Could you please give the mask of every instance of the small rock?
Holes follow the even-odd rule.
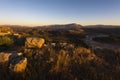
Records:
[[[4,63],[9,61],[9,57],[11,56],[11,53],[2,53],[4,52],[0,53],[0,63]]]

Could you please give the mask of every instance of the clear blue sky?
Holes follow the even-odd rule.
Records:
[[[86,25],[97,24],[116,25],[120,25],[120,0],[0,0],[0,25],[8,24],[15,25],[29,25],[33,26],[34,25],[41,25],[58,24],[77,23],[79,24]]]

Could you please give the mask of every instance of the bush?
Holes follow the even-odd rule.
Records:
[[[6,36],[4,37],[0,37],[0,44],[1,46],[4,45],[8,46],[12,44],[13,44],[14,41],[12,41],[14,40]]]

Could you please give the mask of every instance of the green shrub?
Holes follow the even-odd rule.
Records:
[[[13,44],[14,41],[12,41],[14,40],[6,36],[4,37],[0,37],[0,46],[5,45],[9,46],[9,45]]]

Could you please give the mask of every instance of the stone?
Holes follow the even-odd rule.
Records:
[[[61,48],[62,47],[65,47],[68,43],[60,43]]]
[[[2,53],[4,52],[0,53],[0,63],[4,63],[9,61],[9,57],[12,55],[9,53]]]
[[[68,49],[74,49],[76,47],[72,44],[68,44],[63,48]]]
[[[13,62],[10,63],[9,69],[14,72],[24,72],[27,66],[27,58],[20,58],[22,59],[18,59],[18,61],[14,62],[16,61],[12,60]]]
[[[56,46],[56,43],[51,43],[51,46],[54,47]]]
[[[28,48],[41,48],[43,45],[45,41],[43,38],[36,38],[28,37],[30,38],[26,38],[25,47]]]
[[[0,65],[1,63],[4,67],[5,65],[8,69],[9,68],[10,71],[15,72],[24,72],[25,68],[26,70],[27,64],[27,58],[23,57],[23,55],[24,54],[15,52],[7,53],[2,52],[1,54],[0,52]],[[7,64],[4,64],[5,63]],[[8,66],[6,66],[6,65],[7,65]]]

